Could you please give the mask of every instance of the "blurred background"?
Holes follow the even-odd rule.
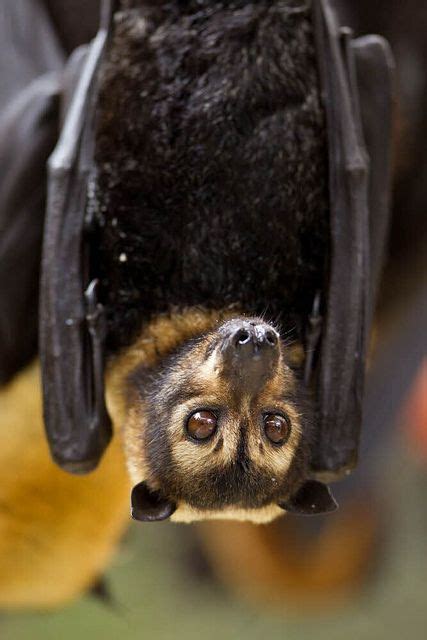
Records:
[[[241,584],[236,589],[238,566],[230,564],[227,578],[222,574],[220,581],[202,553],[203,533],[194,527],[160,523],[132,526],[122,542],[112,565],[105,574],[112,597],[105,602],[91,596],[85,596],[58,611],[31,613],[1,613],[0,618],[0,636],[3,640],[75,638],[112,640],[119,637],[128,640],[144,638],[168,639],[219,638],[257,639],[261,638],[302,640],[311,639],[391,640],[406,637],[419,640],[425,637],[427,618],[427,560],[426,545],[427,517],[426,502],[427,480],[424,463],[415,460],[400,439],[382,455],[384,467],[380,473],[383,498],[382,524],[376,546],[365,565],[362,581],[357,580],[350,591],[331,588],[321,593],[321,598],[308,599],[300,590],[293,594],[291,585],[282,590],[273,583],[269,589],[261,584]],[[223,534],[232,546],[249,544],[246,532],[240,530],[244,525],[222,526]],[[289,552],[286,536],[276,551],[278,557]],[[361,536],[366,524],[363,520],[353,524]],[[304,562],[304,558],[296,556],[295,563]]]
[[[413,640],[427,637],[427,214],[427,7],[424,0],[380,0],[376,2],[333,0],[340,17],[359,34],[378,32],[390,40],[397,63],[393,210],[390,237],[375,326],[375,345],[368,378],[359,468],[335,489],[342,508],[334,515],[312,519],[290,518],[262,527],[240,523],[210,523],[186,526],[163,523],[130,525],[93,587],[59,608],[42,610],[18,607],[0,610],[0,640],[75,638],[89,639],[133,638],[249,638],[327,639],[394,640],[405,634]],[[7,122],[3,117],[13,100],[39,76],[60,71],[66,59],[77,45],[87,42],[97,30],[98,3],[90,0],[2,0],[0,11],[0,131],[4,136],[0,141],[0,200],[7,188],[7,168],[19,154],[19,145],[10,145],[5,156]],[[44,166],[39,166],[32,193],[35,213],[44,211]],[[26,362],[35,354],[36,336],[27,332]],[[47,157],[56,140],[56,134],[43,139],[43,154]],[[4,291],[9,265],[0,264],[0,293]],[[39,261],[37,250],[27,256],[19,256],[19,249],[14,251],[14,259]],[[38,291],[33,291],[25,304],[34,306]],[[6,234],[0,218],[0,245]],[[3,514],[0,501],[0,540]],[[29,52],[19,58],[17,50]]]

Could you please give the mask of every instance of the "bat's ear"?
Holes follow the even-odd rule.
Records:
[[[295,494],[285,501],[281,502],[277,505],[288,512],[303,515],[314,515],[332,512],[336,510],[338,506],[328,486],[319,481],[311,480],[307,480],[298,490]]]
[[[141,482],[133,487],[131,494],[131,514],[133,519],[141,521],[146,521],[150,522],[164,520],[170,517],[175,511],[177,507],[175,503],[162,497],[159,492],[150,489],[145,482]]]

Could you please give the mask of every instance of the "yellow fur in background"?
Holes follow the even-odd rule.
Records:
[[[22,607],[47,608],[65,603],[92,586],[108,565],[122,534],[129,523],[129,495],[130,489],[121,446],[117,437],[111,443],[98,469],[87,476],[74,476],[60,470],[51,460],[44,432],[38,363],[33,364],[17,376],[0,391],[0,607]]]

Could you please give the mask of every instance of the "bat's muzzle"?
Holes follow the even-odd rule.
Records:
[[[223,372],[229,379],[235,389],[241,392],[254,393],[263,386],[277,365],[280,351],[279,336],[275,329],[268,324],[257,321],[242,321],[227,323],[229,325],[225,327],[222,351],[224,360]]]

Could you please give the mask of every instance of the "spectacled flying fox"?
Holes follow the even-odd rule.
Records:
[[[337,507],[326,486],[309,478],[310,433],[315,411],[293,355],[304,342],[305,323],[318,290],[323,286],[328,270],[328,209],[326,128],[320,99],[311,20],[307,3],[296,1],[195,0],[168,2],[126,2],[116,14],[112,38],[100,72],[95,141],[95,175],[90,190],[89,207],[97,222],[95,264],[100,275],[102,301],[107,311],[108,403],[116,427],[121,431],[132,481],[132,516],[138,520],[233,518],[267,522],[284,511],[319,514]]]

